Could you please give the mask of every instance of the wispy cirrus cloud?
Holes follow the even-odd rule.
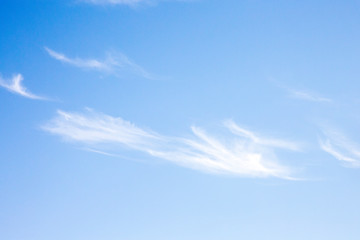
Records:
[[[44,47],[47,53],[53,58],[61,62],[86,70],[92,70],[104,73],[117,75],[121,75],[121,73],[130,73],[149,79],[155,79],[156,77],[151,74],[131,60],[125,55],[121,53],[108,53],[105,59],[101,60],[95,59],[86,59],[77,57],[73,58],[69,57],[62,53],[53,50],[47,47]]]
[[[10,80],[7,80],[3,79],[0,75],[0,86],[11,92],[22,96],[27,98],[41,100],[48,100],[47,98],[33,94],[22,85],[23,77],[21,74],[15,74]]]
[[[360,167],[360,145],[351,140],[338,130],[328,128],[325,130],[323,130],[324,137],[321,139],[319,139],[319,143],[322,150],[330,154],[337,159],[343,162],[346,166],[351,167]]]
[[[329,98],[323,97],[309,91],[303,91],[291,89],[287,89],[290,97],[302,100],[316,102],[331,102],[333,101]]]
[[[244,135],[234,135],[217,137],[209,134],[204,130],[198,127],[192,127],[192,137],[174,137],[164,136],[153,131],[140,128],[125,120],[89,110],[85,113],[58,111],[55,117],[42,127],[43,129],[51,133],[62,137],[71,141],[83,144],[90,149],[95,149],[96,152],[104,152],[97,149],[103,146],[110,146],[114,151],[125,148],[142,152],[154,157],[176,163],[184,167],[217,174],[227,174],[248,177],[275,177],[287,179],[291,179],[292,169],[280,164],[275,153],[275,148],[284,148],[290,150],[298,149],[295,143],[287,143],[283,140],[254,138],[255,134],[249,131]],[[240,129],[233,121],[228,121],[224,126],[232,132]]]
[[[229,121],[225,121],[225,126],[234,134],[245,137],[250,139],[255,143],[261,145],[278,148],[287,149],[294,151],[300,151],[301,149],[301,144],[286,140],[283,140],[275,138],[270,138],[259,136],[256,134],[250,131],[240,127],[232,121],[228,120]]]
[[[302,89],[298,89],[290,87],[287,85],[283,83],[273,79],[270,79],[270,81],[278,87],[282,89],[286,92],[288,97],[292,98],[306,101],[324,103],[329,103],[334,101],[330,98],[319,95],[321,94],[316,93],[313,91]]]

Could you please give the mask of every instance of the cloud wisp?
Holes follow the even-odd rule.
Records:
[[[332,129],[328,129],[323,131],[324,137],[323,139],[319,139],[319,143],[322,150],[328,153],[340,161],[342,161],[347,166],[356,168],[360,167],[360,146],[351,140],[342,133],[336,130]]]
[[[278,148],[286,149],[294,151],[300,151],[301,149],[301,144],[290,141],[273,138],[268,138],[256,135],[256,134],[250,131],[240,127],[232,121],[230,120],[229,120],[224,123],[227,128],[234,134],[251,139],[254,143],[261,145]]]
[[[225,174],[246,177],[276,177],[286,179],[292,179],[293,170],[280,164],[275,153],[275,148],[284,148],[288,150],[298,149],[294,142],[287,144],[284,140],[254,138],[255,134],[247,131],[248,134],[242,135],[227,134],[224,136],[214,136],[209,134],[204,130],[198,127],[192,127],[192,136],[188,137],[174,137],[164,136],[153,131],[140,128],[129,122],[122,119],[89,110],[84,113],[58,111],[55,117],[42,127],[47,132],[60,136],[69,141],[80,143],[91,149],[95,149],[96,152],[105,152],[97,149],[104,147],[113,151],[122,151],[125,149],[139,151],[153,157],[169,161],[185,167],[215,174]],[[231,133],[239,128],[234,122],[228,121],[225,125],[226,129]]]
[[[302,100],[314,102],[331,102],[333,101],[329,98],[323,97],[310,92],[305,91],[301,91],[292,89],[288,89],[288,90],[290,97]]]
[[[36,95],[32,93],[28,90],[22,85],[23,77],[21,74],[15,74],[12,78],[11,80],[6,80],[0,77],[0,86],[11,92],[22,96],[27,98],[41,100],[48,100],[47,98]]]
[[[47,47],[44,47],[47,53],[53,58],[61,62],[86,70],[93,70],[104,73],[109,74],[117,75],[121,75],[121,73],[128,72],[142,77],[148,79],[155,79],[156,77],[149,73],[144,69],[128,58],[128,57],[121,53],[108,53],[106,58],[104,60],[92,59],[85,59],[77,57],[73,58],[69,57],[62,53],[57,52]]]

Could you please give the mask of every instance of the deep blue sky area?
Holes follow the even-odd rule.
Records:
[[[0,8],[0,239],[9,240],[184,240],[252,239],[287,240],[336,240],[340,239],[355,240],[360,239],[360,134],[360,67],[360,1],[225,0],[53,0],[1,0]]]

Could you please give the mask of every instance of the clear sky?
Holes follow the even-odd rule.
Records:
[[[216,240],[260,239],[277,240],[360,239],[360,67],[360,1],[225,0],[196,0],[192,1],[158,0],[1,0],[0,9],[0,239],[9,240]]]

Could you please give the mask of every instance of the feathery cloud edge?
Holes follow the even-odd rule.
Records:
[[[77,57],[75,58],[71,58],[62,53],[53,50],[47,47],[44,47],[47,53],[53,58],[61,62],[86,70],[94,70],[100,72],[109,74],[118,75],[122,72],[129,72],[147,79],[154,79],[158,78],[151,74],[131,60],[125,55],[121,53],[108,53],[104,60],[92,59],[85,59]]]
[[[346,136],[338,130],[328,128],[323,131],[324,138],[319,138],[319,144],[322,150],[328,153],[337,159],[345,164],[345,166],[356,168],[360,167],[360,146],[351,140]]]
[[[48,100],[47,98],[40,96],[36,95],[32,93],[28,90],[21,84],[24,78],[23,77],[21,74],[14,74],[10,81],[3,79],[0,75],[0,86],[11,92],[22,96],[27,98],[39,100]]]
[[[277,148],[283,148],[291,151],[300,149],[297,145],[283,140],[262,138],[251,132],[240,127],[230,120],[225,122],[225,127],[235,134],[228,137],[218,137],[212,136],[202,129],[198,127],[191,127],[193,137],[172,137],[164,136],[153,131],[140,128],[125,120],[89,110],[85,113],[67,112],[59,110],[54,118],[41,127],[46,131],[52,134],[60,136],[67,140],[83,144],[90,148],[102,153],[102,151],[95,149],[101,147],[101,145],[109,145],[115,148],[134,150],[142,152],[154,157],[172,162],[185,167],[206,172],[217,174],[225,174],[246,177],[274,177],[286,179],[296,179],[291,176],[293,172],[290,168],[279,164],[277,157],[274,151]]]
[[[288,91],[291,97],[303,100],[315,102],[331,102],[333,101],[329,98],[323,97],[310,92],[303,91],[291,89],[288,89]]]

